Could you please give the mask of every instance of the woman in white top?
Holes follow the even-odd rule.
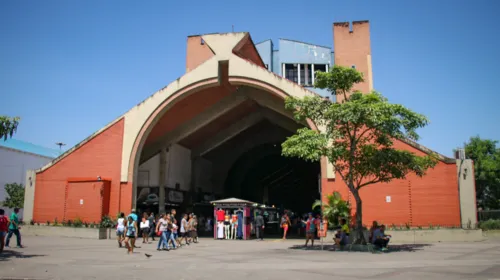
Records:
[[[120,213],[119,217],[117,220],[117,226],[116,231],[118,244],[121,249],[122,246],[122,242],[124,241],[125,225],[125,217],[124,213]]]
[[[142,220],[140,224],[140,229],[142,233],[143,241],[142,243],[148,243],[149,235],[149,231],[150,227],[149,226],[149,222],[148,218],[147,213],[144,213],[143,216]]]
[[[156,229],[157,236],[161,237],[160,238],[158,243],[157,250],[159,251],[163,249],[168,251],[168,241],[166,237],[167,225],[168,223],[166,219],[165,220],[166,216],[165,214],[161,214],[160,218],[157,224]]]

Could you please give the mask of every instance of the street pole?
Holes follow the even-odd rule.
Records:
[[[58,143],[54,143],[59,146],[60,154],[62,154],[62,146],[65,146],[67,144],[60,142],[56,142]]]

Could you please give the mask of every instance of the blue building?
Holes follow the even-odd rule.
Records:
[[[267,69],[285,78],[297,83],[322,96],[334,99],[328,91],[314,88],[315,74],[316,71],[329,71],[329,69],[334,63],[334,54],[331,47],[315,45],[293,40],[283,39],[279,39],[278,47],[276,48],[270,39],[256,44],[256,48],[265,64]]]

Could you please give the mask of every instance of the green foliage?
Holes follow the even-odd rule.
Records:
[[[327,89],[331,93],[338,95],[343,95],[345,101],[347,99],[347,94],[351,91],[353,86],[358,83],[363,82],[363,75],[358,71],[349,67],[344,67],[336,65],[328,72],[321,72],[319,71],[315,73],[315,88]]]
[[[327,201],[324,205],[321,200],[316,200],[312,205],[312,209],[314,210],[319,207],[322,207],[322,214],[327,217],[329,225],[334,226],[339,226],[339,218],[346,218],[348,221],[350,216],[351,211],[349,203],[347,201],[343,200],[339,192],[332,192],[334,193],[326,196]]]
[[[112,219],[108,215],[104,215],[106,216],[103,216],[100,224],[100,227],[105,228],[112,228],[114,225],[114,223]]]
[[[482,222],[479,223],[479,228],[481,228],[483,230],[500,230],[500,220],[496,219],[492,219]]]
[[[73,222],[73,227],[82,227],[83,225],[83,223],[81,219],[77,217]]]
[[[333,94],[344,96],[345,101],[341,103],[333,103],[323,98],[316,96],[311,96],[301,99],[290,97],[285,100],[286,109],[293,111],[295,118],[299,121],[309,120],[313,121],[320,131],[315,131],[309,128],[299,129],[296,134],[288,138],[282,145],[282,152],[284,156],[295,157],[310,161],[318,161],[325,156],[333,165],[337,175],[345,182],[356,200],[356,228],[362,228],[362,203],[358,192],[363,187],[381,182],[389,182],[394,179],[405,179],[407,175],[412,174],[423,176],[429,168],[434,167],[437,162],[435,155],[418,156],[408,151],[394,149],[394,140],[418,140],[419,136],[416,130],[429,124],[427,118],[401,105],[389,103],[387,99],[377,92],[363,94],[359,92],[350,93],[354,84],[363,81],[361,73],[354,69],[340,66],[334,66],[329,73],[317,73],[316,87],[329,90]]]
[[[5,189],[7,196],[5,200],[1,204],[6,207],[13,208],[23,208],[24,204],[24,194],[25,190],[23,185],[21,184],[16,183],[12,183],[10,184],[5,184]]]
[[[466,156],[474,161],[474,170],[476,185],[476,191],[478,206],[490,209],[500,209],[500,149],[495,145],[499,142],[478,137],[471,137],[469,142],[465,144],[465,150]]]
[[[58,220],[59,219],[55,218],[53,224],[55,226],[59,226]]]
[[[21,118],[17,117],[0,116],[0,138],[4,138],[4,142],[8,138],[14,136],[12,135],[16,132],[19,122],[20,119]]]

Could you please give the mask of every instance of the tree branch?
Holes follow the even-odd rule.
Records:
[[[358,190],[362,187],[366,186],[367,185],[374,184],[385,181],[389,181],[397,178],[393,177],[388,177],[386,178],[380,178],[369,181],[358,186]]]

